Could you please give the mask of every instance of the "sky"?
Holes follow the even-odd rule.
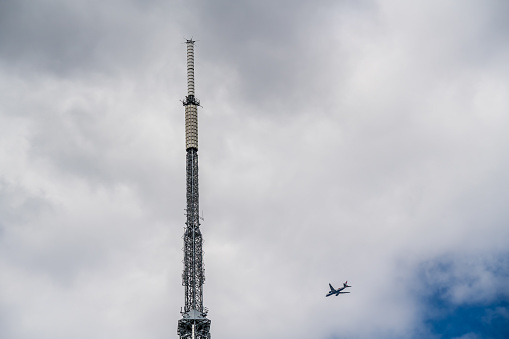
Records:
[[[185,296],[181,281],[185,194],[184,109],[180,101],[186,94],[186,39],[195,38],[196,94],[204,107],[199,109],[200,204],[205,257],[204,305],[209,309],[212,338],[322,339],[365,338],[507,338],[509,334],[509,113],[509,3],[504,0],[334,0],[215,0],[109,0],[0,0],[0,339],[109,339],[174,338]],[[350,294],[325,298],[329,282],[336,288],[348,279]]]

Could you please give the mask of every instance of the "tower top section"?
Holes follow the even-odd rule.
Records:
[[[194,46],[195,40],[190,39],[186,40],[187,50],[187,94],[183,103],[185,107],[186,144],[186,150],[191,149],[198,150],[198,106],[200,106],[200,102],[195,96],[194,62]]]
[[[186,40],[187,48],[187,95],[183,102],[183,106],[192,105],[200,106],[200,102],[195,96],[195,90],[194,67],[194,45],[195,41],[191,39]]]

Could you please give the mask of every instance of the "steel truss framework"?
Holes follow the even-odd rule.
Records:
[[[182,278],[182,283],[185,288],[185,306],[181,312],[182,316],[178,323],[177,333],[181,339],[210,339],[210,320],[206,318],[208,310],[203,305],[203,284],[205,280],[202,245],[203,241],[200,229],[198,180],[198,142],[197,109],[199,102],[194,95],[194,40],[187,40],[187,68],[188,94],[183,102],[186,114],[186,174],[187,178],[186,185],[187,189],[186,193],[187,201],[185,233],[183,237],[184,241],[184,268]]]

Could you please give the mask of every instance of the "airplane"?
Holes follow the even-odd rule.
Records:
[[[347,284],[347,280],[343,285],[343,287],[336,290],[329,282],[329,285],[331,290],[330,291],[326,296],[327,297],[335,294],[337,296],[340,294],[351,293],[349,292],[340,292],[343,290],[348,287],[352,287],[348,285]]]

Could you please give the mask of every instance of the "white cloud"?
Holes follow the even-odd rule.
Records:
[[[206,263],[205,306],[209,306],[213,337],[236,337],[242,329],[244,338],[325,338],[336,335],[358,338],[403,337],[423,328],[415,275],[421,264],[451,253],[453,257],[500,254],[509,241],[506,207],[509,139],[505,134],[508,86],[507,49],[495,43],[508,33],[496,14],[503,3],[415,2],[411,5],[400,1],[356,4],[320,2],[313,5],[264,2],[212,7],[200,1],[169,6],[158,2],[121,4],[103,9],[95,3],[58,6],[41,3],[41,17],[18,33],[19,25],[4,21],[13,49],[0,48],[0,153],[1,271],[0,318],[2,338],[109,338],[120,333],[125,338],[174,336],[183,292],[180,284],[185,198],[185,163],[183,110],[178,101],[185,93],[185,52],[182,31],[197,37],[197,93],[205,108],[200,110],[200,188]],[[484,290],[475,300],[490,300],[505,282],[484,258],[471,266],[458,264],[444,274],[428,271],[432,279],[470,278],[447,289],[447,299],[463,304],[474,291]],[[348,279],[352,286],[352,294],[324,299],[328,283],[338,284]],[[40,31],[43,37],[56,30],[60,35],[27,44]]]

